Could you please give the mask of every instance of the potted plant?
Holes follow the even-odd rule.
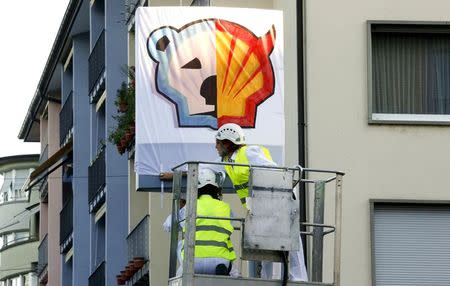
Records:
[[[114,103],[118,109],[118,114],[113,117],[118,125],[115,128],[110,130],[108,140],[112,143],[116,145],[119,153],[123,154],[126,150],[131,148],[135,133],[135,86],[134,67],[131,67],[126,71],[129,79],[128,83],[122,83],[121,88],[117,92],[117,96]]]

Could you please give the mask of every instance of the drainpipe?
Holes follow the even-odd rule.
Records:
[[[306,93],[305,72],[306,68],[305,61],[305,51],[304,47],[305,43],[305,0],[298,0],[296,9],[297,19],[296,27],[297,29],[297,65],[298,69],[297,74],[298,109],[298,140],[299,144],[298,149],[299,156],[298,161],[301,166],[306,167],[306,110],[305,106],[306,100]],[[300,198],[301,203],[300,220],[301,222],[307,221],[306,198],[305,185],[303,182],[300,186]],[[306,238],[302,236],[303,248],[303,253],[307,255],[307,247]],[[306,231],[306,226],[301,226],[301,231]],[[307,264],[307,259],[305,259],[305,263]]]

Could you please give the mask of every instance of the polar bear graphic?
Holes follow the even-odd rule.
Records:
[[[216,129],[226,121],[237,123],[244,127],[254,127],[257,106],[273,94],[274,86],[274,80],[273,71],[269,56],[273,48],[275,33],[274,27],[264,37],[259,38],[244,27],[234,23],[217,19],[207,19],[192,22],[178,29],[170,26],[161,27],[153,31],[148,38],[147,47],[151,59],[156,63],[155,78],[155,85],[159,93],[173,103],[177,110],[178,123],[180,127],[202,127],[207,126]]]

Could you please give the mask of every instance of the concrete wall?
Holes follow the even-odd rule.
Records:
[[[149,194],[146,192],[141,192],[133,191],[137,189],[136,188],[136,177],[134,169],[134,160],[128,160],[129,171],[128,184],[128,189],[132,191],[128,192],[128,196],[129,212],[128,218],[129,232],[136,227],[139,222],[149,213]]]
[[[10,247],[6,249],[1,252],[1,263],[0,280],[11,275],[15,275],[17,273],[22,273],[31,270],[31,263],[37,261],[37,250],[39,243],[36,239],[35,241],[17,245]]]
[[[73,82],[76,83],[73,87],[73,97],[74,123],[73,129],[75,134],[73,140],[73,178],[72,182],[73,194],[73,245],[74,255],[69,270],[73,270],[72,281],[72,285],[80,285],[85,284],[89,277],[89,222],[88,195],[88,169],[90,158],[89,148],[85,147],[89,145],[89,110],[90,106],[88,94],[88,70],[89,44],[89,35],[85,33],[73,37]]]
[[[308,138],[308,166],[343,170],[347,173],[344,179],[344,196],[342,258],[342,285],[371,285],[371,267],[369,199],[405,199],[428,200],[448,200],[448,183],[446,179],[450,170],[449,164],[448,143],[450,139],[448,127],[428,126],[404,126],[368,125],[367,62],[367,20],[444,21],[448,21],[449,1],[439,0],[429,2],[414,0],[387,1],[349,0],[340,1],[306,0],[306,27]]]
[[[60,250],[59,238],[60,234],[60,212],[62,208],[62,185],[61,180],[62,172],[60,167],[48,176],[48,221],[41,221],[41,225],[47,223],[48,233],[48,286],[56,286],[61,284],[61,262],[59,250]],[[60,105],[55,103],[50,102],[48,105],[48,143],[49,157],[60,149],[59,138],[59,117]]]
[[[118,154],[115,144],[107,143],[105,154],[106,162],[106,203],[107,207],[106,218],[106,285],[117,285],[116,277],[128,262],[127,259],[127,246],[126,239],[128,232],[128,195],[127,191],[128,183],[127,178],[128,172],[127,158]],[[110,0],[105,0],[105,22],[106,36],[105,40],[106,50],[106,92],[107,96],[105,105],[106,115],[106,124],[105,128],[106,132],[117,125],[113,116],[117,114],[117,108],[114,104],[117,91],[120,87],[122,82],[126,81],[128,76],[122,71],[127,62],[127,27],[122,21],[124,4],[120,1]]]

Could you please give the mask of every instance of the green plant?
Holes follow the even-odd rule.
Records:
[[[114,103],[118,110],[118,114],[113,117],[118,125],[109,131],[108,140],[112,143],[116,145],[120,154],[124,154],[125,150],[130,148],[133,142],[135,121],[135,84],[134,67],[129,67],[126,71],[128,78],[129,78],[128,83],[123,82],[120,89],[117,90],[117,95]]]

